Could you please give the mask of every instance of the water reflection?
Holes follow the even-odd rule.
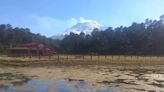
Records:
[[[85,66],[58,67],[60,66],[54,67],[43,67],[33,68],[31,67],[27,68],[27,67],[23,68],[19,67],[20,68],[10,68],[12,67],[7,68],[3,67],[4,68],[0,68],[0,92],[133,92],[131,91],[138,92],[144,91],[149,92],[164,92],[164,88],[163,90],[164,84],[164,70],[163,66],[155,67],[156,66],[142,67],[116,66],[98,66],[94,65],[96,66]]]
[[[34,87],[38,89],[38,92],[113,92],[110,90],[99,90],[88,88],[91,86],[89,83],[82,81],[84,82],[78,81],[77,81],[74,83],[70,83],[69,81],[63,80],[58,80],[52,81],[54,80],[42,81],[43,82],[36,80],[31,80],[27,85],[33,86]]]
[[[53,80],[41,81],[34,79],[32,80],[31,80],[24,84],[18,86],[18,85],[9,86],[7,89],[1,88],[0,87],[0,92],[113,92],[110,90],[98,90],[89,88],[90,86],[90,84],[86,82],[82,81],[84,82],[78,81],[80,82],[76,81],[75,83],[70,83],[69,81],[65,80]]]

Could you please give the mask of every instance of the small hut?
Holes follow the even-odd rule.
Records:
[[[8,50],[10,54],[10,55],[15,56],[25,56],[23,55],[27,56],[31,55],[36,56],[36,55],[47,56],[55,54],[56,52],[49,48],[44,45],[45,44],[33,42],[32,43],[22,44],[22,45],[10,48],[8,48]]]

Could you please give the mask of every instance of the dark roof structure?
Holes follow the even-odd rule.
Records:
[[[17,55],[44,55],[44,56],[48,55],[52,55],[56,53],[55,51],[45,46],[44,44],[40,43],[33,42],[31,43],[23,44],[20,46],[16,47],[8,48],[8,52],[9,50],[10,54]]]

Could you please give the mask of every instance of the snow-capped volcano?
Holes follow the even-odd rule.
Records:
[[[90,22],[78,23],[75,25],[65,30],[61,35],[57,35],[52,37],[54,39],[63,39],[65,35],[68,35],[72,32],[76,34],[80,34],[82,32],[86,34],[91,34],[92,31],[97,28],[98,29],[102,30],[104,27],[105,26],[103,26],[96,21],[88,21]]]
[[[75,25],[70,28],[66,29],[66,31],[62,34],[64,35],[69,34],[71,32],[78,34],[81,34],[79,33],[84,32],[86,34],[90,34],[93,30],[97,28],[97,29],[101,29],[102,27],[102,25],[95,21],[93,21],[91,22],[79,23]]]

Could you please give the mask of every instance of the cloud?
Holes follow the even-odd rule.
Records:
[[[84,23],[88,22],[93,23],[100,26],[104,26],[102,25],[98,22],[98,21],[90,19],[86,19],[86,18],[81,17],[77,19],[76,18],[72,18],[71,22],[72,21],[74,21],[74,25],[78,23]]]
[[[72,18],[71,21],[73,21],[75,24],[80,23],[93,22],[98,22],[95,20],[87,19],[83,17],[81,17],[77,19],[76,18]]]
[[[95,20],[86,19],[82,17],[80,17],[78,21],[79,21],[79,23],[91,22],[95,22]]]
[[[33,32],[38,33],[40,33],[47,36],[51,36],[55,34],[58,34],[62,32],[62,30],[65,30],[66,26],[64,20],[59,19],[47,16],[32,15],[29,15],[27,19],[28,19],[27,22],[28,20],[28,24],[27,24]]]
[[[43,16],[35,14],[31,14],[29,15],[19,16],[15,17],[11,17],[10,20],[6,20],[9,18],[4,18],[6,19],[2,22],[5,23],[9,23],[15,27],[17,27],[30,28],[33,33],[39,33],[41,34],[49,37],[55,35],[61,34],[67,29],[77,24],[78,23],[82,23],[96,21],[94,20],[86,19],[82,17],[78,18],[73,18],[75,17],[68,19],[64,20],[62,19],[56,18],[49,16]]]
[[[51,17],[46,17],[34,16],[34,18],[38,25],[45,29],[50,29],[54,27],[56,28],[61,27],[61,25],[64,23],[62,21]]]
[[[65,24],[67,27],[68,28],[77,24],[77,23],[81,23],[92,22],[97,22],[97,21],[89,19],[86,19],[82,17],[78,18],[73,18],[66,20]]]
[[[3,15],[3,13],[0,17],[0,23],[10,24],[14,27],[17,27],[28,28],[34,33],[39,33],[43,35],[49,36],[61,34],[67,29],[77,24],[78,23],[92,22],[96,20],[88,19],[87,19],[83,17],[78,17],[80,18],[73,17],[68,19],[64,19],[58,18],[51,16],[45,16],[37,14],[28,14],[12,15]]]

